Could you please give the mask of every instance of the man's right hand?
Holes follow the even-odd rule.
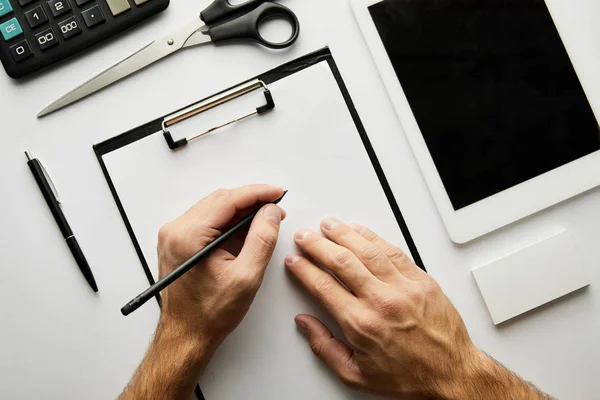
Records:
[[[234,255],[224,247],[217,249],[161,293],[162,303],[160,322],[153,341],[142,363],[121,396],[120,400],[139,399],[190,399],[199,378],[218,346],[241,322],[249,308],[261,284],[265,271],[277,242],[280,225],[286,214],[281,208],[271,203],[283,195],[283,188],[265,185],[251,185],[229,190],[222,189],[203,199],[181,216],[161,228],[158,239],[159,278],[165,276],[217,238],[231,226],[249,214],[258,206],[264,205],[253,220],[240,251]]]
[[[336,219],[328,218],[320,224],[324,237],[305,228],[295,234],[295,241],[306,257],[292,254],[286,258],[286,264],[291,273],[316,297],[338,322],[349,344],[334,337],[330,330],[316,318],[308,315],[298,315],[295,320],[298,327],[307,336],[314,353],[350,387],[371,393],[399,399],[433,398],[454,399],[544,399],[548,397],[506,369],[475,347],[470,339],[462,318],[432,277],[417,267],[401,250],[362,226],[345,224]],[[314,264],[327,268],[327,272]]]

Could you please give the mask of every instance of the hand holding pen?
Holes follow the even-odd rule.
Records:
[[[162,298],[161,325],[165,328],[187,326],[193,336],[214,344],[219,343],[240,323],[248,310],[260,285],[278,239],[280,224],[286,215],[285,211],[271,203],[282,197],[284,192],[281,188],[265,185],[252,185],[230,190],[221,189],[201,201],[180,217],[161,228],[158,241],[159,275],[163,278],[189,260],[199,249],[206,248],[237,222],[246,219],[249,210],[261,207],[252,220],[249,230],[239,254],[232,253],[221,246],[204,257],[198,264],[161,292]]]

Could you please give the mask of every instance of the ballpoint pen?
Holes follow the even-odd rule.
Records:
[[[37,158],[33,158],[30,153],[26,151],[25,153],[29,167],[36,181],[65,240],[82,273],[94,292],[98,292],[98,290],[94,277],[86,259],[61,209],[59,197],[51,179],[41,163]]]

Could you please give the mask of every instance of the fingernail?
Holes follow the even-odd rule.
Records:
[[[362,235],[364,233],[365,229],[365,228],[357,224],[350,224],[350,227],[358,233]]]
[[[308,333],[308,328],[306,324],[302,321],[295,321],[297,327],[303,334],[307,335]]]
[[[295,234],[296,241],[297,240],[303,240],[307,238],[312,232],[308,229],[304,228],[300,228]]]
[[[277,206],[273,205],[270,205],[265,208],[264,213],[264,217],[269,221],[275,224],[275,225],[279,225],[281,221],[281,211]]]
[[[322,225],[324,229],[328,230],[332,230],[339,226],[341,222],[337,219],[332,217],[327,217],[322,221]]]
[[[299,260],[301,258],[297,255],[295,254],[291,254],[287,256],[286,255],[284,262],[289,265],[293,264]]]

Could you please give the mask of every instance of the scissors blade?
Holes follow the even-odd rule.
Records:
[[[39,118],[60,109],[92,94],[130,75],[183,48],[186,42],[191,35],[203,25],[201,20],[198,18],[180,30],[155,41],[151,43],[125,59],[97,75],[64,95],[41,111],[37,116]]]
[[[198,30],[191,35],[186,41],[183,46],[185,48],[195,46],[213,41],[211,37],[205,29],[207,27],[202,27],[202,29]]]

